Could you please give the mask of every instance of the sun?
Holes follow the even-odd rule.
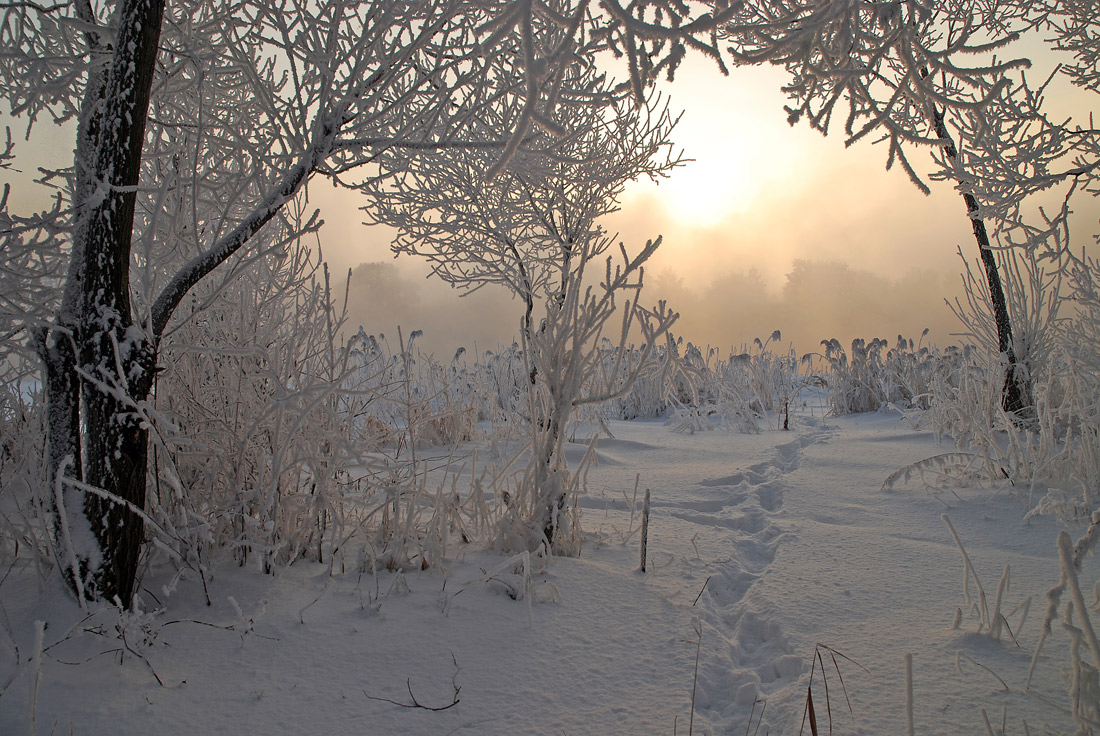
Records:
[[[753,176],[747,169],[745,157],[736,149],[729,148],[712,152],[673,171],[669,178],[656,189],[669,216],[683,225],[698,228],[713,227],[732,215],[750,208],[757,191]]]
[[[736,80],[723,76],[713,63],[698,57],[686,60],[673,83],[663,85],[671,109],[682,112],[669,136],[673,151],[688,160],[657,183],[639,182],[627,188],[650,200],[657,200],[667,218],[688,229],[712,228],[731,218],[763,206],[766,199],[775,199],[774,190],[800,178],[803,169],[814,166],[813,161],[796,159],[803,149],[792,143],[805,144],[807,131],[793,130],[787,125],[782,84],[787,80],[782,71],[769,68],[737,69]],[[812,133],[813,143],[819,143],[817,135]]]
[[[667,177],[655,182],[646,180],[632,183],[627,188],[627,198],[649,203],[656,202],[663,217],[686,229],[702,229],[714,227],[735,214],[749,210],[759,190],[759,182],[747,165],[747,156],[735,149],[726,149],[712,152],[686,163],[670,172]]]

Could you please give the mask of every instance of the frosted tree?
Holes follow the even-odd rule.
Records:
[[[342,182],[354,170],[377,176],[377,159],[384,150],[493,149],[501,162],[530,148],[531,126],[553,114],[565,70],[596,47],[583,29],[584,7],[542,3],[193,0],[167,6],[162,0],[126,0],[117,4],[75,0],[46,6],[31,2],[4,4],[0,24],[0,89],[12,112],[34,125],[76,122],[74,166],[48,177],[62,193],[63,205],[38,223],[38,232],[64,233],[68,242],[68,269],[54,315],[38,324],[37,349],[45,367],[54,534],[70,583],[81,597],[130,600],[143,533],[148,423],[146,415],[163,338],[186,292],[239,252],[252,252],[261,228],[291,224],[282,214],[314,175]],[[472,123],[513,98],[525,112],[499,140],[466,137]],[[530,28],[535,18],[561,31],[558,45],[536,59],[515,44],[511,28]],[[493,75],[505,65],[513,70],[505,86]],[[308,220],[298,229],[309,230],[318,223]]]
[[[1079,190],[1096,194],[1100,191],[1100,133],[1091,118],[1085,126],[1070,119],[1052,119],[1043,106],[1050,85],[1061,78],[1083,91],[1071,99],[1088,104],[1088,93],[1100,93],[1100,25],[1093,4],[1080,2],[1021,2],[1019,13],[1030,12],[1033,24],[1041,28],[1059,62],[1049,76],[1034,85],[1024,73],[999,75],[987,83],[1001,91],[979,115],[957,116],[954,121],[960,140],[960,150],[954,160],[940,155],[941,177],[969,176],[981,184],[981,207],[984,214],[1012,227],[1022,226],[1027,218],[1020,207],[1033,195],[1061,191],[1062,198]],[[1009,241],[1010,245],[1032,246],[1041,227],[1025,239]]]
[[[27,216],[20,216],[9,211],[8,204],[12,185],[5,183],[0,194],[0,384],[14,393],[19,393],[18,382],[32,373],[36,360],[32,350],[28,348],[26,337],[49,317],[50,305],[57,301],[57,285],[62,274],[64,238],[57,230],[41,227],[42,222],[57,219],[62,202],[55,198],[49,210]],[[6,143],[0,154],[0,171],[12,170],[13,147],[10,131]]]
[[[1038,22],[1027,4],[1003,0],[987,3],[958,0],[934,3],[861,0],[845,4],[813,0],[766,0],[744,4],[724,30],[734,57],[740,63],[768,62],[784,66],[792,77],[784,89],[790,94],[789,119],[792,124],[804,119],[821,132],[828,132],[836,113],[842,118],[848,145],[866,138],[883,140],[888,146],[887,169],[897,162],[921,191],[929,191],[909,159],[914,148],[936,151],[952,164],[950,170],[963,198],[984,268],[997,332],[998,350],[1007,366],[1001,405],[1009,413],[1026,412],[1030,401],[1026,366],[1018,366],[1009,311],[980,200],[983,181],[958,163],[959,152],[948,122],[978,119],[1008,90],[1008,75],[1029,65],[1025,58],[998,58]]]
[[[1075,284],[1092,271],[1070,247],[1071,200],[1078,195],[1100,193],[1100,134],[1090,116],[1086,124],[1049,114],[1044,103],[1053,84],[1062,98],[1088,110],[1098,87],[1100,60],[1100,22],[1091,3],[1020,2],[1016,12],[1041,30],[1059,64],[1036,84],[1022,71],[997,75],[985,85],[1001,89],[988,106],[972,114],[954,114],[949,122],[957,133],[958,149],[949,148],[937,155],[941,178],[969,182],[982,215],[994,222],[994,248],[1008,277],[1007,291],[1014,322],[1024,328],[1012,336],[1015,353],[1031,382],[1047,360],[1060,317],[1060,283]],[[1014,276],[1023,267],[1032,273],[1031,279],[1022,281]],[[1066,81],[1082,91],[1069,95]]]
[[[509,545],[572,552],[576,539],[568,521],[566,502],[573,479],[563,452],[566,428],[576,405],[604,400],[629,389],[632,377],[621,378],[617,369],[602,377],[601,335],[619,305],[624,321],[618,343],[618,364],[623,364],[630,325],[638,325],[648,352],[666,332],[675,316],[662,307],[648,311],[639,304],[643,264],[659,244],[651,242],[633,256],[623,247],[620,261],[606,256],[615,240],[600,227],[597,219],[615,210],[624,183],[642,176],[659,177],[676,165],[667,138],[673,124],[666,110],[655,103],[638,107],[615,92],[591,66],[580,65],[562,78],[558,116],[532,133],[537,148],[554,151],[552,156],[515,155],[500,170],[487,152],[411,156],[407,151],[390,150],[382,156],[383,166],[396,174],[373,190],[376,204],[366,210],[372,220],[398,228],[393,250],[427,258],[437,277],[468,292],[490,285],[504,285],[523,304],[520,330],[529,379],[527,424],[531,433],[531,459],[520,490],[510,501]],[[500,106],[480,120],[486,139],[515,126],[524,109]],[[630,367],[634,374],[647,367],[644,358]],[[588,100],[606,98],[608,106],[592,106]],[[606,257],[601,276],[590,271]]]

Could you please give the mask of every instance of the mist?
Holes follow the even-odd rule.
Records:
[[[923,195],[900,169],[886,170],[887,148],[863,143],[846,148],[842,135],[824,137],[804,125],[788,127],[783,109],[782,70],[739,68],[730,80],[696,60],[668,90],[672,105],[686,110],[672,137],[692,160],[657,182],[631,182],[620,197],[621,209],[600,223],[632,252],[660,235],[663,244],[645,267],[644,305],[663,299],[681,315],[672,332],[697,345],[735,351],[780,329],[784,343],[801,354],[818,351],[821,341],[836,338],[847,347],[853,338],[884,338],[892,345],[899,335],[916,340],[928,329],[926,340],[940,346],[957,343],[962,327],[945,302],[962,294],[960,250],[971,261],[978,255],[962,197],[948,184],[930,181],[931,195]],[[384,228],[362,226],[357,210],[365,203],[354,193],[330,191],[319,185],[314,188],[327,223],[321,234],[325,255],[340,271],[354,266],[348,324],[396,340],[398,324],[405,335],[422,329],[421,347],[445,359],[461,346],[469,351],[493,349],[516,341],[523,305],[499,287],[487,287],[467,296],[430,276],[426,263],[405,256],[394,260],[388,246],[393,234]],[[1100,199],[1080,195],[1074,204],[1075,243],[1084,246],[1100,217]],[[918,150],[914,165],[931,167],[931,159]],[[718,90],[728,95],[728,104],[714,105]]]
[[[523,305],[506,290],[499,287],[487,287],[474,292],[462,292],[434,279],[417,278],[392,261],[362,263],[350,271],[350,278],[341,283],[338,299],[344,298],[344,284],[348,284],[345,335],[349,336],[361,328],[387,342],[395,350],[401,341],[407,342],[414,331],[421,331],[416,343],[423,352],[433,354],[438,360],[449,360],[461,347],[473,356],[508,345],[517,339]]]
[[[781,288],[770,287],[759,270],[726,271],[703,283],[666,268],[648,275],[642,305],[652,305],[663,299],[680,315],[672,333],[702,347],[716,347],[722,352],[742,353],[757,338],[765,341],[776,329],[782,333],[781,349],[792,347],[800,355],[819,351],[820,341],[835,338],[847,347],[854,338],[884,338],[892,345],[899,335],[919,341],[926,328],[930,330],[924,341],[944,345],[954,342],[959,323],[945,304],[945,295],[957,290],[959,275],[944,271],[912,271],[895,280],[833,260],[801,260],[793,262]],[[460,347],[473,356],[517,341],[524,304],[501,287],[487,287],[466,295],[433,279],[414,278],[392,261],[363,263],[351,271],[347,328],[349,335],[361,327],[370,334],[383,335],[393,347],[408,336],[415,330],[422,331],[418,346],[441,360],[449,360]]]

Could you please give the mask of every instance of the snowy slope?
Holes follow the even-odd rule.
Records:
[[[1030,692],[1023,691],[1046,604],[1043,594],[1059,580],[1054,541],[1059,526],[1049,517],[1022,523],[1027,501],[1009,489],[949,489],[933,495],[917,481],[882,491],[883,479],[901,466],[943,451],[927,432],[911,431],[895,412],[832,419],[798,416],[791,431],[678,433],[657,421],[612,422],[613,439],[602,439],[582,504],[587,541],[579,559],[529,560],[529,566],[469,547],[457,549],[447,569],[405,574],[330,574],[327,566],[299,562],[275,578],[236,568],[221,569],[210,583],[210,608],[193,579],[165,600],[160,579],[145,581],[144,603],[163,612],[123,618],[107,609],[84,619],[53,578],[42,587],[32,569],[14,569],[2,583],[4,623],[13,643],[1,650],[0,733],[237,734],[797,734],[801,724],[816,643],[835,649],[851,712],[828,650],[822,650],[830,694],[815,672],[812,692],[822,732],[828,731],[827,699],[835,734],[905,734],[905,654],[913,654],[914,721],[917,734],[985,734],[981,708],[999,733],[1004,708],[1008,734],[1071,729],[1067,715],[1049,702],[1067,703],[1061,676],[1068,637],[1056,630],[1040,657]],[[992,607],[1004,566],[1011,566],[1011,585],[1003,597],[1004,614],[1032,596],[1026,619],[1016,610],[998,641],[982,632],[964,594],[963,559],[942,516],[946,513],[966,548]],[[648,571],[638,572],[639,513],[630,510],[636,480],[652,494]],[[34,621],[48,621],[40,667],[35,666]],[[1090,587],[1098,567],[1090,560],[1085,567]]]

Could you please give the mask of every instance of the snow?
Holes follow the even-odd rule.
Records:
[[[315,734],[797,734],[801,725],[815,646],[819,643],[845,656],[822,649],[812,685],[819,726],[840,734],[906,734],[905,656],[912,654],[915,734],[982,734],[984,710],[996,733],[1022,734],[1072,730],[1062,674],[1069,640],[1057,623],[1039,658],[1030,693],[1024,688],[1046,606],[1045,592],[1059,581],[1056,535],[1062,526],[1049,516],[1024,520],[1028,499],[1009,488],[954,488],[935,494],[913,482],[883,491],[883,480],[902,466],[944,451],[928,432],[914,431],[894,411],[822,420],[819,413],[792,416],[792,431],[678,433],[660,421],[609,422],[615,439],[601,439],[581,504],[586,540],[579,558],[530,559],[530,580],[504,557],[472,546],[454,549],[445,569],[371,575],[300,561],[274,577],[235,567],[220,568],[208,583],[212,606],[205,606],[200,581],[189,577],[166,599],[161,591],[171,571],[147,574],[140,598],[153,613],[80,612],[55,575],[43,584],[30,565],[13,571],[1,582],[4,633],[0,639],[0,711],[0,733]],[[1012,579],[1001,606],[1011,631],[992,639],[965,598],[963,558],[942,516],[946,514],[964,545],[992,609],[1003,568],[1010,565]],[[638,572],[640,509],[645,488],[652,493],[648,572]],[[34,665],[36,620],[47,621],[40,670]],[[1081,584],[1090,590],[1097,580],[1096,561],[1088,559]],[[568,446],[573,461],[584,452],[580,444]],[[1026,618],[1014,608],[1031,596]]]

